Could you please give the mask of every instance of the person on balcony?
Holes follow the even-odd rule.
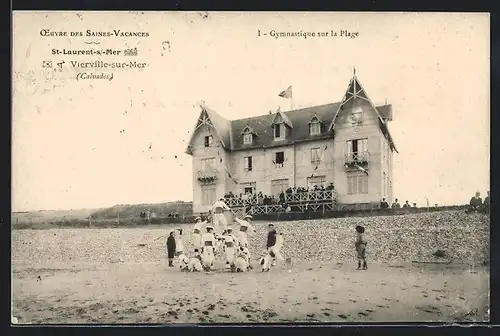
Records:
[[[397,209],[401,208],[400,204],[399,203],[397,198],[396,197],[394,204],[393,202],[392,207],[393,209]]]
[[[476,192],[475,196],[471,198],[471,199],[469,203],[469,207],[467,211],[465,212],[469,213],[478,212],[481,208],[483,204],[481,197],[479,192]]]
[[[252,268],[250,261],[251,260],[250,255],[249,249],[248,234],[253,235],[255,232],[255,230],[251,224],[252,217],[251,215],[247,215],[242,219],[235,217],[234,220],[241,225],[238,233],[237,236],[237,240],[240,247],[245,248],[249,251],[246,252],[248,257],[249,263],[249,267]]]
[[[227,226],[227,220],[224,213],[226,211],[232,211],[224,201],[224,198],[220,198],[219,201],[215,202],[213,206],[212,207],[213,220],[213,224],[216,229],[216,233],[217,232],[221,233],[226,230]]]
[[[202,249],[202,261],[203,268],[207,271],[213,268],[214,263],[215,259],[215,251],[216,239],[213,232],[214,228],[210,225],[206,225],[206,233],[202,237],[203,246]]]
[[[405,205],[404,203],[403,208],[409,208],[412,206],[410,205],[408,200],[406,200]]]
[[[334,190],[334,185],[335,184],[331,183],[326,187],[326,190]]]
[[[382,198],[382,200],[380,204],[380,208],[383,209],[388,209],[389,207],[389,205],[385,198]]]

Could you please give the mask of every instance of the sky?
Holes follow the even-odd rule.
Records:
[[[355,66],[357,76],[374,104],[392,103],[394,120],[388,124],[399,152],[394,158],[393,196],[424,206],[427,197],[431,204],[449,205],[466,203],[477,190],[484,196],[489,188],[489,86],[489,15],[479,13],[231,13],[170,13],[148,12],[134,13],[18,12],[13,15],[13,104],[12,211],[106,207],[118,204],[151,203],[192,199],[192,158],[184,153],[200,111],[199,100],[226,118],[235,119],[265,114],[278,108],[289,109],[291,103],[277,95],[292,84],[295,107],[305,107],[341,101]],[[71,69],[70,61],[129,61],[131,56],[52,56],[51,49],[119,48],[137,47],[139,55],[133,59],[149,64],[145,69],[113,70],[113,80],[74,80],[77,73],[86,71]],[[107,31],[115,29],[148,32],[150,36],[141,38],[84,37],[41,37],[40,29],[56,31]],[[343,30],[359,34],[355,37],[271,37],[268,33],[273,32],[326,32]],[[42,68],[43,60],[66,61],[61,70]],[[99,45],[84,43],[98,40]]]

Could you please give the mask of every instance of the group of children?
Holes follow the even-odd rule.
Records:
[[[224,224],[220,235],[214,231],[214,227],[209,224],[207,220],[203,221],[200,217],[195,218],[196,222],[192,233],[191,240],[193,247],[194,256],[190,258],[187,257],[183,242],[182,229],[179,229],[179,234],[176,240],[173,230],[170,234],[167,240],[167,251],[169,267],[173,267],[174,256],[178,256],[181,271],[208,271],[213,270],[216,256],[222,253],[225,257],[226,269],[236,272],[242,272],[247,271],[252,268],[250,261],[250,255],[248,243],[248,234],[255,232],[250,223],[253,216],[247,215],[243,219],[235,218],[234,221],[240,224],[239,232],[235,235],[231,227]],[[203,233],[203,227],[207,231]]]
[[[226,269],[235,272],[245,272],[252,269],[249,247],[248,235],[256,232],[251,224],[252,216],[247,215],[242,219],[234,217],[234,221],[240,225],[239,230],[236,235],[228,224],[223,212],[231,209],[221,199],[214,204],[214,211],[212,217],[213,222],[221,234],[214,232],[214,227],[207,220],[203,221],[200,217],[196,217],[191,239],[194,251],[193,257],[188,257],[184,248],[182,229],[178,229],[179,233],[177,240],[172,230],[167,240],[167,251],[169,267],[173,267],[174,256],[178,256],[181,271],[208,271],[213,270],[216,256],[220,254],[224,255]],[[283,233],[277,233],[273,224],[269,224],[266,249],[259,260],[259,264],[263,272],[269,271],[271,267],[277,265],[277,261],[284,261],[281,251],[284,241]],[[365,229],[361,226],[356,226],[356,236],[355,245],[358,262],[358,269],[367,270],[366,253],[367,242],[364,235]],[[206,231],[202,234],[204,226]]]

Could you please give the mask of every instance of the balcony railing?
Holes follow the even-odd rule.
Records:
[[[316,191],[301,192],[289,193],[285,193],[285,202],[288,204],[306,203],[311,202],[311,203],[324,202],[336,202],[337,198],[334,190],[318,190]]]
[[[365,169],[369,167],[370,156],[368,151],[363,151],[365,152],[359,152],[347,153],[345,156],[345,167],[347,171],[356,170],[358,170],[360,166],[361,167]]]
[[[319,190],[315,191],[309,191],[288,193],[284,192],[285,198],[285,203],[293,205],[311,203],[309,204],[318,203],[336,203],[337,199],[336,191],[332,190]],[[255,193],[247,197],[225,197],[226,204],[230,207],[259,206],[264,206],[263,202],[263,198],[259,198]],[[279,197],[275,197],[274,203],[279,202]],[[266,206],[274,206],[274,204],[269,204]]]
[[[368,150],[363,152],[359,152],[347,153],[345,156],[345,163],[347,164],[351,164],[355,163],[360,164],[364,164],[369,163],[369,154]]]
[[[200,183],[210,183],[215,182],[218,178],[218,173],[217,169],[213,168],[207,168],[197,172],[197,178]]]

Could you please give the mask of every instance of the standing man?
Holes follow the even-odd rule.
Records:
[[[238,233],[237,239],[240,247],[246,249],[247,249],[246,255],[247,255],[249,267],[252,269],[250,262],[249,244],[248,239],[248,234],[252,235],[253,234],[255,233],[255,230],[251,224],[252,216],[250,215],[246,215],[243,220],[236,217],[233,219],[240,224],[240,229]]]
[[[174,235],[174,231],[171,231],[168,238],[167,239],[167,248],[168,266],[170,267],[174,267],[173,264],[173,260],[175,255],[176,249],[176,244]]]
[[[388,209],[389,207],[389,205],[385,198],[382,198],[382,201],[380,203],[380,208],[383,209]]]
[[[269,224],[268,227],[269,231],[268,232],[266,247],[269,253],[270,252],[272,258],[272,266],[275,266],[276,264],[276,256],[272,250],[276,243],[276,236],[277,234],[273,224]]]
[[[468,211],[469,213],[476,212],[481,209],[482,204],[482,200],[479,192],[476,192],[475,196],[471,198]]]
[[[196,217],[195,221],[196,221],[195,225],[194,226],[192,236],[192,240],[191,240],[194,247],[194,252],[200,252],[202,248],[202,236],[201,234],[203,225],[207,225],[207,221],[202,222],[201,217]]]
[[[231,210],[224,201],[224,198],[220,198],[219,201],[215,202],[213,206],[212,207],[213,224],[216,229],[216,232],[221,233],[225,231],[227,227],[227,220],[224,214],[225,211],[231,211]]]
[[[214,265],[215,257],[215,250],[216,241],[215,237],[213,233],[213,227],[207,224],[206,229],[206,233],[202,237],[202,241],[203,245],[202,250],[202,261],[203,268],[207,271],[211,269]]]

